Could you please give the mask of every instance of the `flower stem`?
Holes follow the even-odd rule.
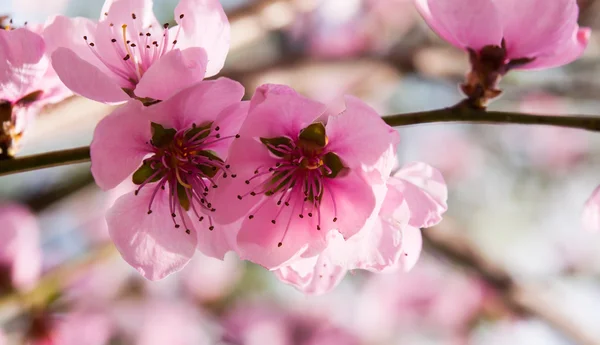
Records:
[[[469,107],[463,102],[455,106],[436,110],[383,116],[384,121],[391,126],[396,127],[430,123],[453,122],[476,123],[501,124],[544,125],[580,129],[591,131],[600,131],[600,116],[576,115],[559,116],[545,115],[534,115],[515,112],[491,111]],[[60,151],[55,151],[36,155],[26,156],[0,162],[0,176],[51,167],[86,162],[90,160],[90,151],[88,146]]]
[[[79,147],[79,148],[57,151],[55,151],[0,161],[0,176],[22,172],[58,166],[86,162],[90,160],[90,147]]]

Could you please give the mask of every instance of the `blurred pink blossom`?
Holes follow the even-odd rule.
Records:
[[[388,182],[388,188],[383,205],[375,222],[369,222],[357,235],[345,240],[336,232],[331,232],[327,239],[327,248],[317,257],[298,260],[275,271],[279,279],[296,287],[305,293],[318,294],[328,292],[338,284],[348,270],[363,269],[375,272],[387,272],[399,269],[409,271],[417,261],[421,251],[422,243],[420,228],[433,226],[441,221],[441,216],[447,209],[447,188],[442,176],[437,170],[423,163],[410,163],[399,170]]]
[[[232,291],[241,278],[243,273],[244,268],[241,261],[232,253],[225,256],[223,261],[197,253],[186,267],[179,274],[182,280],[183,286],[187,292],[197,300],[201,302],[209,302],[217,300],[226,296]]]
[[[152,0],[106,0],[99,21],[95,22],[85,18],[69,18],[58,15],[45,30],[44,35],[52,55],[52,64],[63,82],[73,91],[85,97],[104,103],[118,103],[126,101],[131,97],[147,101],[164,100],[179,91],[219,72],[223,65],[229,48],[230,27],[224,12],[218,0],[181,0],[175,9],[175,20],[179,25],[171,28],[159,24],[152,11]]]
[[[372,276],[367,283],[358,301],[358,307],[356,325],[360,332],[373,341],[388,341],[399,334],[416,330],[428,330],[432,332],[440,332],[445,335],[450,336],[465,330],[469,323],[481,307],[483,296],[483,286],[477,281],[452,271],[429,258],[423,258],[410,273],[386,274]]]
[[[0,231],[0,275],[2,275],[0,282],[1,285],[8,284],[8,286],[0,286],[1,290],[15,288],[21,290],[26,290],[32,288],[36,283],[40,275],[42,255],[40,244],[40,237],[38,224],[36,218],[29,210],[22,206],[15,204],[2,204],[0,207],[0,223],[2,227]]]
[[[270,306],[267,302],[259,305],[238,306],[228,312],[223,319],[224,333],[223,340],[225,344],[248,345],[260,345],[264,344],[275,345],[332,345],[336,344],[353,345],[359,345],[361,340],[349,331],[332,324],[329,320],[301,313],[287,311],[275,306]]]
[[[585,203],[582,215],[582,221],[583,227],[586,231],[593,232],[600,232],[600,185],[593,192],[589,198]]]
[[[224,224],[241,223],[236,239],[235,249],[242,257],[272,270],[302,257],[314,257],[324,250],[328,233],[336,228],[346,239],[355,235],[373,214],[377,214],[376,203],[377,194],[385,195],[385,182],[395,162],[395,150],[399,140],[397,132],[384,123],[375,111],[356,98],[346,97],[346,110],[338,114],[330,114],[324,104],[305,98],[288,87],[277,85],[264,85],[259,87],[252,100],[248,117],[240,130],[240,138],[233,143],[227,163],[237,178],[218,178],[219,187],[214,200],[216,221]]]
[[[148,279],[157,280],[181,269],[190,260],[197,248],[207,255],[221,258],[230,247],[225,238],[226,232],[223,228],[215,229],[212,219],[215,210],[210,195],[217,174],[226,174],[227,168],[224,162],[228,153],[229,146],[238,136],[238,130],[247,114],[247,102],[240,102],[245,90],[240,84],[228,79],[222,78],[217,80],[201,82],[176,94],[172,98],[147,108],[140,102],[133,100],[103,119],[96,128],[91,146],[92,173],[97,184],[106,191],[114,188],[130,176],[138,188],[120,197],[107,214],[108,229],[111,237],[124,259]]]

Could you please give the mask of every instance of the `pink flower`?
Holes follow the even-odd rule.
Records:
[[[104,103],[118,103],[126,101],[131,97],[141,99],[149,104],[156,100],[163,100],[206,77],[216,75],[222,67],[229,48],[230,25],[218,0],[181,0],[175,10],[175,21],[180,25],[171,28],[159,24],[152,12],[152,0],[106,0],[98,23],[81,17],[72,19],[58,15],[46,29],[44,35],[52,55],[52,64],[63,82],[73,91],[85,97]]]
[[[388,191],[375,224],[363,228],[359,233],[345,241],[337,232],[331,232],[327,242],[327,248],[317,257],[302,259],[275,271],[278,278],[306,293],[321,294],[330,291],[341,281],[347,271],[353,269],[363,269],[375,272],[385,272],[397,269],[408,271],[414,266],[421,252],[422,242],[420,228],[433,226],[441,221],[441,216],[447,209],[447,187],[440,173],[433,168],[423,163],[411,163],[399,170],[388,182]]]
[[[243,271],[242,262],[236,257],[231,254],[224,257],[223,261],[215,259],[199,253],[193,258],[188,266],[183,270],[179,274],[182,280],[181,282],[185,290],[199,302],[207,302],[216,301],[232,292],[236,285],[242,277]]]
[[[212,232],[214,227],[211,215],[215,210],[209,194],[216,186],[215,181],[216,175],[227,174],[226,160],[228,149],[247,113],[247,102],[240,102],[245,90],[239,83],[224,78],[213,81],[205,81],[182,91],[165,101],[150,107],[144,107],[140,101],[131,101],[102,120],[96,128],[91,146],[92,172],[98,185],[105,190],[113,189],[133,173],[132,180],[140,188],[119,198],[108,212],[107,219],[109,234],[125,260],[147,278],[154,281],[180,269],[190,260],[197,246],[205,253],[210,252],[224,234],[221,230]]]
[[[41,105],[38,101],[44,96],[45,89],[40,85],[48,68],[48,61],[45,55],[45,45],[42,37],[26,29],[22,28],[14,30],[0,30],[0,157],[9,157],[14,155],[18,149],[18,145],[26,130],[33,120]]]
[[[429,25],[438,35],[456,47],[469,51],[473,68],[466,84],[461,88],[470,97],[475,97],[475,93],[485,91],[485,97],[491,99],[501,92],[495,88],[500,77],[511,69],[541,69],[565,65],[580,57],[589,42],[591,30],[587,28],[579,28],[577,23],[578,7],[576,0],[555,0],[550,7],[545,0],[482,0],[475,2],[471,0],[415,0],[418,10]]]
[[[216,221],[225,224],[239,222],[235,248],[241,257],[272,269],[300,256],[309,257],[317,255],[325,248],[327,233],[336,228],[347,239],[358,232],[376,210],[376,193],[384,194],[385,181],[395,160],[395,151],[398,140],[397,132],[387,126],[375,111],[354,97],[346,97],[346,111],[331,116],[323,104],[308,99],[283,86],[265,85],[258,89],[252,100],[247,120],[240,130],[240,139],[233,143],[227,163],[238,177],[219,180],[219,192],[214,199]]]
[[[31,212],[22,206],[14,204],[5,204],[0,206],[0,223],[2,227],[0,231],[0,289],[4,290],[5,288],[28,289],[33,287],[38,280],[41,270],[41,251],[39,235],[39,230],[36,218]],[[3,286],[7,284],[10,286]]]

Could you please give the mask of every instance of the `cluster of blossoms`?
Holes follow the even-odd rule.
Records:
[[[377,112],[355,97],[345,97],[345,109],[339,112],[301,95],[287,86],[268,84],[259,87],[250,101],[243,101],[244,88],[235,81],[225,78],[202,80],[220,73],[229,48],[230,25],[218,0],[181,0],[174,12],[176,26],[161,25],[152,14],[152,0],[107,0],[98,21],[58,16],[46,24],[41,37],[25,29],[0,32],[0,38],[9,49],[0,51],[13,74],[0,80],[7,109],[23,107],[41,98],[34,79],[45,73],[46,54],[50,54],[53,68],[66,86],[75,93],[97,101],[112,104],[126,103],[98,123],[91,147],[92,173],[99,186],[107,191],[131,180],[136,187],[116,200],[106,217],[110,235],[124,259],[148,279],[159,280],[185,266],[197,250],[216,259],[231,251],[274,272],[279,279],[309,293],[324,293],[337,285],[348,270],[361,269],[379,272],[413,267],[421,251],[421,228],[436,225],[446,210],[447,189],[440,172],[423,163],[410,163],[398,169],[396,156],[399,134],[385,123]],[[590,30],[577,27],[578,8],[575,0],[560,0],[550,6],[539,0],[453,0],[416,0],[416,5],[428,24],[444,39],[468,52],[473,66],[462,89],[472,107],[483,107],[500,92],[496,84],[509,70],[546,68],[566,64],[580,56],[588,42]],[[22,41],[37,42],[35,50],[18,49]],[[540,19],[532,27],[529,21],[533,10]]]

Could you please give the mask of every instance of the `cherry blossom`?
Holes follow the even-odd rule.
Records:
[[[58,102],[71,95],[58,79],[53,76],[53,70],[49,66],[49,61],[46,55],[46,46],[42,37],[28,28],[21,28],[15,29],[0,23],[0,69],[0,158],[14,156],[18,150],[27,130],[32,124],[36,116],[44,105]]]
[[[147,104],[166,99],[175,93],[207,77],[217,74],[223,66],[229,47],[230,27],[224,12],[218,0],[181,0],[175,9],[174,15],[177,26],[169,28],[168,24],[160,25],[152,12],[152,0],[106,0],[98,22],[83,18],[55,17],[43,33],[52,54],[52,63],[62,81],[73,91],[85,97],[104,103],[120,103],[132,98],[142,99]]]
[[[471,98],[480,98],[491,99],[499,95],[500,91],[496,87],[500,77],[512,69],[528,70],[549,68],[568,64],[582,55],[589,41],[591,30],[587,28],[580,28],[577,23],[579,9],[576,0],[556,0],[550,7],[544,0],[483,0],[475,2],[468,0],[415,0],[417,8],[430,27],[441,37],[453,45],[469,52],[472,68],[462,89],[465,94]]]
[[[389,180],[387,193],[376,222],[364,228],[354,236],[345,241],[337,231],[330,232],[327,242],[327,248],[317,257],[302,259],[280,268],[275,273],[279,279],[294,286],[305,293],[320,294],[330,291],[340,282],[348,270],[363,269],[375,272],[387,272],[399,269],[409,271],[416,263],[421,251],[422,243],[420,228],[433,226],[441,221],[441,216],[446,210],[447,188],[441,174],[433,168],[423,163],[411,163],[402,168]]]
[[[240,130],[240,138],[233,143],[227,163],[237,178],[221,178],[213,203],[217,209],[214,221],[224,224],[235,224],[238,229],[234,248],[243,258],[272,269],[300,256],[311,257],[319,254],[326,246],[326,237],[330,230],[338,229],[343,237],[349,238],[356,234],[373,214],[377,214],[376,195],[385,195],[385,182],[395,161],[395,152],[398,141],[398,133],[385,124],[375,111],[356,98],[346,97],[346,110],[339,114],[329,114],[325,105],[303,97],[290,88],[279,85],[264,85],[258,89],[252,100],[247,120]]]
[[[2,231],[0,231],[0,290],[13,289],[26,290],[32,288],[37,281],[41,272],[41,252],[38,223],[35,217],[29,210],[22,206],[15,204],[0,204],[0,224],[2,224]]]
[[[98,185],[105,190],[113,189],[130,176],[138,189],[120,197],[106,214],[109,234],[125,260],[147,278],[153,280],[160,279],[180,269],[190,260],[197,246],[205,253],[211,253],[212,242],[223,236],[223,231],[216,231],[212,218],[216,207],[211,204],[212,190],[217,188],[216,176],[228,174],[228,166],[225,162],[230,145],[238,135],[238,130],[247,113],[248,103],[240,101],[245,91],[239,83],[222,78],[214,81],[204,81],[180,92],[169,99],[151,107],[144,107],[142,103],[135,100],[116,110],[100,122],[95,131],[91,147],[92,173]]]

